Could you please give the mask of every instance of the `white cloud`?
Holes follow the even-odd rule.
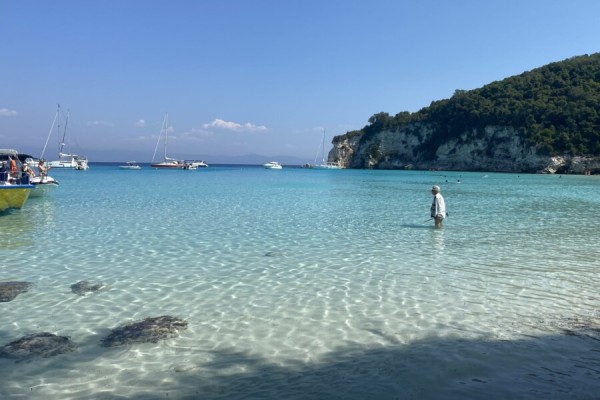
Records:
[[[18,113],[14,110],[12,110],[5,108],[0,108],[0,116],[7,116],[9,117],[18,115],[16,114]]]
[[[145,127],[146,123],[144,119],[141,119],[137,121],[134,124],[134,126],[141,128]]]
[[[203,125],[204,129],[209,129],[213,128],[226,130],[230,130],[238,132],[257,132],[269,130],[266,126],[262,125],[256,125],[249,123],[242,124],[234,122],[226,121],[220,119],[216,119],[211,122]]]
[[[112,123],[104,121],[100,121],[96,120],[98,121],[88,121],[86,125],[89,126],[101,126],[112,127],[113,125]]]

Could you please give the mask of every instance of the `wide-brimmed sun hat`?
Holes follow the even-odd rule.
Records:
[[[439,192],[440,191],[440,187],[436,185],[434,185],[433,187],[432,185],[432,190],[435,191]]]

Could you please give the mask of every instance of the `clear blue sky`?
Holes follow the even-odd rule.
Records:
[[[195,155],[210,162],[224,155],[260,154],[268,157],[293,156],[311,162],[315,158],[324,128],[329,142],[333,136],[364,127],[370,116],[378,112],[416,111],[433,101],[450,97],[456,89],[469,90],[555,61],[600,51],[600,1],[594,0],[423,0],[415,1],[393,0],[200,0],[190,1],[120,0],[0,0],[0,146],[40,155],[59,103],[64,110],[70,110],[72,127],[67,140],[93,161],[151,160],[165,112],[169,113],[171,129],[169,152],[171,156]],[[58,139],[52,137],[45,158],[54,158]]]

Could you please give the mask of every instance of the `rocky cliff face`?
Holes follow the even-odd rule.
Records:
[[[433,129],[426,124],[407,124],[397,131],[381,131],[366,139],[359,135],[352,137],[341,136],[334,138],[333,147],[329,154],[329,161],[339,161],[341,165],[347,168],[402,169],[417,169],[422,170],[433,169],[463,171],[481,171],[500,172],[600,174],[600,157],[554,157],[538,154],[535,148],[526,144],[516,130],[512,127],[490,126],[481,131],[468,131],[455,138],[436,145],[431,144]]]

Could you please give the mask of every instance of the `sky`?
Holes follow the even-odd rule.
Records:
[[[90,161],[152,161],[165,118],[168,113],[168,155],[177,158],[198,158],[214,163],[248,160],[248,155],[310,163],[318,157],[324,132],[328,152],[333,137],[367,126],[369,117],[379,112],[415,112],[435,101],[451,97],[456,89],[469,90],[566,58],[600,52],[600,0],[416,0],[160,0],[0,0],[0,148],[11,148],[36,156],[42,155],[47,159],[55,159],[61,138],[53,123],[58,107],[70,116],[65,141],[69,151],[86,155]],[[162,141],[156,158],[162,158]]]

